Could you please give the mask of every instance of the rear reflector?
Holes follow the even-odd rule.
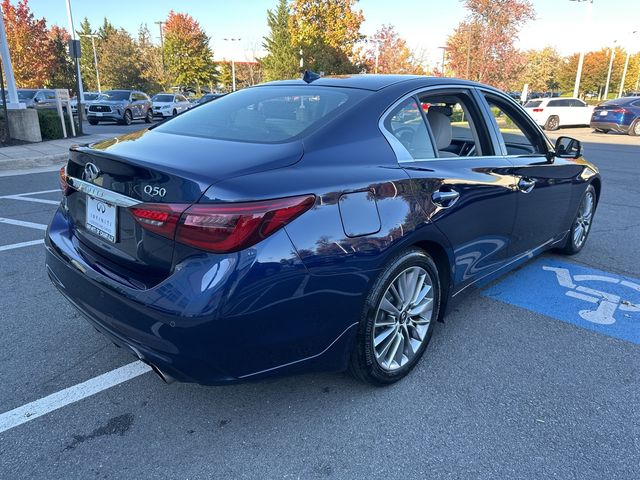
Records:
[[[147,203],[128,208],[136,221],[145,229],[181,243],[200,249],[218,253],[226,253],[245,249],[259,242],[287,224],[313,206],[315,199],[314,195],[301,196],[253,202],[222,204],[157,204]]]
[[[535,108],[534,107],[533,112],[538,112],[536,113],[543,112],[544,109],[542,108]]]

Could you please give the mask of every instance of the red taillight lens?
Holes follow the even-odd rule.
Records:
[[[217,205],[194,204],[184,212],[176,233],[176,241],[197,248],[218,253],[224,253],[237,251],[252,246],[273,233],[312,207],[315,202],[315,195],[302,196],[263,201]]]
[[[609,110],[610,112],[617,113],[627,113],[627,110],[624,108],[617,108],[613,110]]]
[[[59,182],[60,186],[63,196],[67,196],[69,192],[70,187],[68,183],[68,176],[66,170],[66,166],[63,166],[59,171]]]
[[[538,112],[536,113],[543,112],[544,109],[542,108],[535,108],[534,107],[533,112]]]
[[[147,203],[128,208],[135,219],[143,228],[173,240],[178,222],[181,215],[189,205],[181,204],[160,204]]]

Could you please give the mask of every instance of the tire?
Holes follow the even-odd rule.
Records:
[[[559,118],[557,115],[551,115],[547,120],[544,126],[545,131],[546,130],[553,131],[558,130],[560,125]]]
[[[638,118],[630,125],[628,133],[631,136],[640,136],[640,118]]]
[[[94,126],[99,124],[99,121],[97,120],[92,119],[88,119],[88,122],[89,124]]]
[[[145,116],[145,122],[149,124],[150,123],[152,123],[153,119],[153,112],[151,108],[149,108]]]
[[[559,252],[568,255],[574,255],[581,251],[585,244],[592,224],[593,218],[597,204],[597,197],[595,189],[593,185],[589,185],[584,194],[568,235],[564,245],[559,250]],[[581,227],[583,229],[582,234],[578,232]],[[589,213],[584,209],[590,209]],[[590,201],[590,207],[588,206]]]
[[[351,353],[349,368],[350,372],[361,381],[377,386],[388,385],[398,381],[407,375],[419,361],[428,345],[441,307],[441,289],[437,267],[430,256],[424,251],[417,249],[411,249],[395,256],[378,276],[366,300],[359,324],[354,347]],[[405,303],[401,302],[401,288],[397,286],[404,281],[408,281],[412,288],[404,284],[412,294],[413,300]],[[395,315],[389,312],[396,311]],[[427,288],[430,282],[431,288]]]
[[[122,121],[121,123],[125,125],[131,125],[133,118],[130,110],[125,110]]]
[[[176,109],[174,109],[172,113],[172,116],[176,116],[177,114],[178,113]]]

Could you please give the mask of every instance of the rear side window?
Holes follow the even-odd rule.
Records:
[[[397,153],[404,151],[408,154],[399,155],[398,159],[403,161],[436,158],[435,152],[427,128],[420,110],[422,108],[414,98],[409,98],[401,103],[387,115],[384,121],[384,128],[393,136],[388,138],[395,145],[392,145]]]
[[[363,90],[306,85],[308,86],[270,86],[249,88],[225,96],[213,102],[209,102],[196,109],[192,109],[157,127],[157,131],[176,134],[226,140],[262,143],[274,143],[287,141],[319,126],[356,103],[370,93]]]
[[[541,105],[542,101],[536,100],[535,101],[531,101],[527,102],[524,106],[524,108],[533,108],[538,107]]]

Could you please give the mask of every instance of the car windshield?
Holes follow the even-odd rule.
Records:
[[[95,93],[84,93],[84,97],[85,101],[90,101],[94,100],[98,98],[99,94]]]
[[[29,100],[33,98],[36,94],[38,90],[19,90],[17,91],[18,99],[21,100]]]
[[[152,97],[152,101],[157,102],[172,102],[173,100],[173,95],[165,94],[157,94]]]
[[[225,96],[189,111],[157,127],[157,131],[176,134],[226,140],[265,143],[273,143],[287,141],[324,122],[330,115],[334,116],[366,96],[369,92],[362,90],[309,86],[270,86],[249,88]]]
[[[524,106],[524,108],[532,108],[540,106],[542,102],[540,101],[528,101]]]
[[[106,91],[100,96],[100,100],[115,101],[128,100],[130,96],[130,92],[126,91]]]

